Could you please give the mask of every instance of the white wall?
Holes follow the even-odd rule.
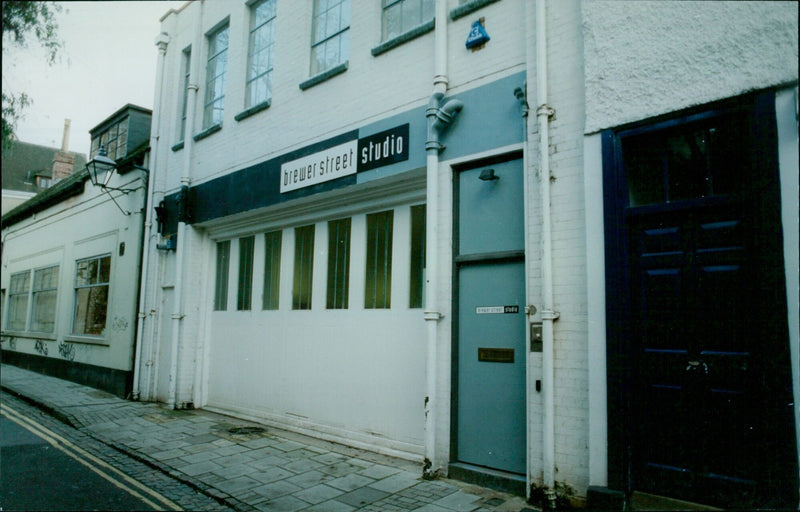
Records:
[[[798,11],[796,2],[728,1],[711,2],[591,1],[582,3],[585,52],[586,96],[589,100],[586,111],[586,133],[741,94],[749,91],[797,81],[798,74]]]
[[[12,338],[15,351],[32,354],[56,358],[121,370],[131,370],[135,335],[141,239],[141,211],[144,199],[144,189],[140,187],[137,191],[126,196],[112,192],[123,209],[138,212],[126,217],[106,194],[100,192],[87,181],[84,185],[84,193],[65,200],[27,219],[3,229],[2,286],[7,291],[11,275],[23,271],[59,264],[59,279],[56,312],[55,332],[51,334],[23,332],[8,332],[3,318],[3,350],[12,349]],[[105,333],[101,336],[81,336],[72,334],[74,317],[76,260],[107,254],[111,255],[111,275]],[[112,186],[135,188],[141,183],[133,172],[112,182]],[[120,246],[125,243],[124,255],[120,256]],[[38,351],[35,347],[37,340],[43,343]],[[4,316],[8,310],[7,304],[3,308]]]

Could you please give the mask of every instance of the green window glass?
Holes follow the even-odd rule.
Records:
[[[214,310],[219,311],[227,310],[228,277],[230,254],[230,241],[217,242],[216,263],[215,291],[214,300]]]
[[[254,236],[239,238],[239,270],[238,279],[237,310],[251,310],[252,296],[253,266],[254,254]]]
[[[415,205],[410,208],[411,219],[410,262],[410,293],[409,308],[421,308],[424,304],[424,288],[426,253],[426,205]]]
[[[311,310],[312,296],[314,243],[315,225],[306,226],[295,228],[295,252],[294,269],[293,298],[292,309],[297,310]]]
[[[393,219],[393,210],[367,215],[367,248],[365,294],[365,309],[387,309],[391,307],[392,247]]]
[[[282,231],[273,231],[265,234],[265,258],[263,296],[263,310],[279,310],[280,275],[281,249],[282,243]]]
[[[180,125],[179,141],[183,141],[185,137],[187,118],[188,95],[190,75],[191,53],[191,47],[187,47],[182,54],[183,63],[182,102],[182,111]]]
[[[328,223],[329,232],[327,290],[327,309],[348,309],[349,283],[350,242],[351,226],[351,218],[332,221]]]

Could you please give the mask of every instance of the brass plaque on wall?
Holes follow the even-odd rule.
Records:
[[[489,362],[510,363],[514,363],[514,349],[508,348],[478,348],[478,360],[482,362]]]

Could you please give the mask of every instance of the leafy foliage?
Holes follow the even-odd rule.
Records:
[[[58,25],[54,16],[62,10],[60,5],[51,2],[15,0],[2,1],[2,13],[3,23],[2,27],[3,43],[2,47],[4,56],[15,48],[25,48],[32,35],[46,51],[47,62],[52,65],[56,60],[59,50],[63,47],[63,43],[57,36]],[[32,99],[24,93],[15,94],[4,90],[2,94],[2,146],[5,150],[14,142],[14,129],[24,109],[32,103]]]

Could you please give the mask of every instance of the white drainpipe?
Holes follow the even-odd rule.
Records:
[[[551,211],[550,189],[549,146],[549,119],[555,113],[547,104],[547,75],[546,0],[537,0],[536,8],[537,94],[537,116],[539,123],[539,168],[542,208],[542,306],[541,316],[543,324],[542,335],[543,346],[542,363],[542,382],[544,408],[543,415],[543,487],[550,508],[555,508],[555,422],[554,399],[554,341],[553,324],[560,314],[554,311],[553,296]]]
[[[426,200],[426,294],[424,318],[427,324],[426,386],[425,413],[425,465],[423,471],[424,475],[431,477],[436,475],[441,466],[436,456],[436,425],[435,416],[440,412],[436,403],[437,389],[437,370],[438,326],[442,316],[438,302],[438,257],[439,243],[438,229],[439,191],[438,183],[439,153],[444,147],[439,143],[439,135],[452,121],[464,105],[458,100],[452,99],[441,104],[448,85],[447,70],[447,0],[437,0],[435,8],[435,27],[434,38],[435,52],[433,90],[426,113],[428,130],[426,146],[427,181]]]
[[[172,319],[171,351],[170,360],[170,377],[168,403],[176,409],[180,407],[177,396],[177,384],[179,368],[178,362],[182,328],[183,312],[183,294],[184,268],[187,257],[186,252],[186,241],[187,225],[184,219],[179,219],[178,225],[176,255],[176,273]],[[191,170],[194,139],[191,134],[193,129],[199,86],[195,83],[199,75],[199,62],[202,44],[203,11],[204,1],[201,1],[197,27],[192,52],[192,62],[190,80],[193,82],[188,85],[189,92],[187,100],[187,115],[184,142],[184,163],[180,180],[181,188],[190,186],[191,180]],[[188,204],[183,206],[188,209]]]
[[[155,179],[152,174],[148,174],[148,188],[145,205],[145,221],[143,229],[143,243],[140,272],[140,287],[134,365],[133,389],[132,394],[133,400],[139,400],[140,394],[140,370],[142,350],[142,345],[146,304],[147,280],[151,237],[154,188]],[[161,32],[155,41],[158,48],[158,58],[156,84],[157,84],[154,100],[154,108],[150,141],[150,152],[152,156],[148,165],[152,172],[156,167],[160,127],[160,114],[162,110],[161,101],[165,62],[165,55],[169,41],[168,33]]]

